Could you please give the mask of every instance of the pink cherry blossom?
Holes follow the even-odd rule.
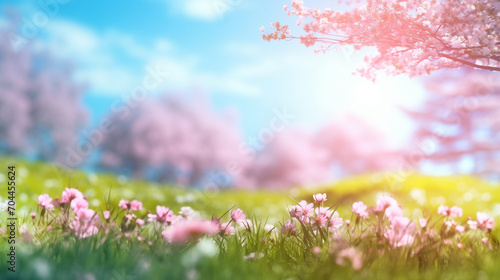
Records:
[[[47,194],[43,194],[38,197],[38,204],[46,209],[50,211],[51,210],[55,207],[54,206],[51,202],[52,202],[52,198]]]
[[[290,35],[289,26],[277,22],[271,25],[274,32],[261,35],[265,41],[299,39],[306,48],[317,44],[322,52],[349,45],[353,46],[355,51],[360,51],[364,47],[372,47],[378,51],[365,56],[366,67],[357,71],[363,76],[374,80],[378,70],[383,70],[390,75],[407,74],[411,76],[427,74],[438,69],[468,66],[500,72],[499,53],[496,42],[500,41],[500,34],[491,30],[499,30],[498,13],[498,4],[496,0],[485,0],[480,2],[481,9],[475,1],[462,2],[449,0],[439,1],[408,0],[404,1],[355,1],[353,5],[338,5],[336,11],[330,8],[316,9],[304,6],[303,1],[292,0],[291,8],[284,9],[288,15],[298,17],[297,25],[303,28],[303,35]]]

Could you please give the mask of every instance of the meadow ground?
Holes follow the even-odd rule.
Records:
[[[1,279],[320,279],[500,279],[498,218],[493,232],[479,233],[469,229],[462,235],[449,236],[443,223],[452,219],[440,219],[437,210],[440,205],[459,205],[463,210],[463,216],[455,221],[459,224],[467,225],[467,217],[476,218],[476,211],[486,211],[494,217],[500,216],[500,188],[472,177],[432,177],[413,174],[398,177],[391,174],[371,174],[343,180],[334,184],[313,188],[295,188],[285,191],[243,190],[203,191],[130,180],[112,175],[65,171],[49,164],[6,158],[1,158],[5,171],[0,174],[0,184],[7,185],[7,166],[16,165],[16,213],[18,220],[16,239],[16,273],[7,272],[6,254],[9,250],[6,234],[0,235],[1,262],[0,271]],[[116,227],[107,233],[100,232],[84,238],[77,238],[56,225],[56,220],[50,220],[48,214],[44,216],[37,201],[40,194],[48,194],[51,198],[60,197],[66,187],[77,188],[87,197],[88,206],[102,216],[103,210],[116,209],[120,199],[142,201],[142,207],[137,216],[146,217],[146,208],[154,213],[157,205],[166,206],[176,213],[184,206],[189,206],[207,220],[217,217],[232,222],[228,209],[240,208],[252,222],[251,228],[241,228],[235,223],[235,234],[217,235],[179,244],[165,242],[156,223],[149,223],[140,229],[122,223],[124,214],[116,216]],[[390,194],[403,208],[403,215],[418,224],[417,219],[430,216],[439,231],[431,240],[414,242],[412,246],[391,246],[381,233],[383,223],[376,214],[361,220],[351,209],[354,202],[360,201],[373,206],[381,194]],[[328,199],[324,204],[337,212],[344,222],[338,232],[324,231],[300,222],[296,233],[282,233],[282,225],[290,218],[289,207],[304,199],[312,203],[312,194],[326,193]],[[342,255],[352,247],[359,253],[362,266],[357,268],[352,255],[342,262]],[[276,227],[272,236],[265,227],[266,223]],[[7,212],[0,213],[3,226],[7,221]],[[0,195],[1,202],[7,200],[7,188]],[[124,233],[130,233],[134,236],[128,239]],[[33,220],[29,213],[37,213]],[[346,220],[353,224],[347,228]],[[429,233],[422,228],[418,232]],[[487,237],[489,242],[480,242]],[[49,226],[55,230],[46,231]]]

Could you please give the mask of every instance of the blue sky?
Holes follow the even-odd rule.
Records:
[[[91,108],[92,120],[95,124],[107,111],[114,101],[128,95],[133,87],[140,82],[146,73],[146,67],[160,66],[169,71],[170,75],[155,92],[159,93],[168,91],[185,92],[200,90],[209,94],[214,105],[217,109],[232,108],[237,109],[244,132],[248,135],[254,135],[268,124],[274,109],[286,107],[296,116],[292,125],[304,126],[314,129],[337,115],[347,111],[357,113],[388,134],[393,144],[401,144],[408,136],[412,128],[408,120],[396,109],[394,105],[416,106],[423,96],[422,90],[417,82],[404,77],[392,78],[381,76],[376,84],[352,75],[352,71],[362,65],[362,54],[354,54],[348,49],[321,55],[315,55],[312,48],[306,48],[298,42],[266,42],[261,39],[260,26],[265,26],[268,31],[271,22],[276,21],[294,25],[297,19],[285,15],[282,8],[288,1],[195,0],[173,1],[164,0],[130,1],[93,1],[73,0],[66,4],[61,4],[50,18],[48,24],[39,30],[37,37],[57,55],[75,62],[77,79],[89,85],[84,101]],[[45,9],[34,1],[2,0],[0,6],[13,5],[24,19],[32,20],[35,15]],[[326,1],[306,1],[313,6]]]

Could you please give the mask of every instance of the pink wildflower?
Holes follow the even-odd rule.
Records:
[[[131,203],[127,200],[121,199],[119,202],[118,207],[125,209],[128,209],[130,204]]]
[[[318,194],[313,195],[314,203],[319,204],[320,204],[326,201],[327,200],[326,196],[327,197],[326,193],[320,194],[322,193],[318,193]]]
[[[488,232],[492,230],[494,226],[494,221],[492,217],[483,212],[477,212],[477,227],[481,229]]]
[[[80,209],[88,209],[89,203],[82,197],[78,197],[72,200],[71,201],[70,207],[76,212]]]
[[[390,205],[392,206],[387,207],[385,211],[385,215],[389,221],[392,221],[394,219],[399,217],[403,217],[403,211],[399,205]]]
[[[62,194],[62,198],[61,202],[63,203],[67,203],[72,201],[73,199],[78,198],[83,198],[83,194],[77,189],[71,188],[65,188],[65,189]]]
[[[162,235],[165,240],[170,243],[185,243],[195,239],[202,235],[209,235],[217,233],[218,229],[215,224],[209,221],[199,220],[185,220],[183,221],[171,226],[166,230],[162,232]]]
[[[132,202],[131,200],[130,206],[131,210],[138,211],[140,211],[141,210],[143,206],[142,202],[137,200],[133,200]]]
[[[288,233],[293,236],[297,234],[296,233],[297,228],[295,223],[290,219],[285,222],[282,227],[282,234],[286,235]]]
[[[457,206],[454,206],[450,208],[450,216],[459,218],[460,217],[463,215],[463,211],[462,208],[461,208]]]
[[[237,209],[231,212],[231,217],[236,223],[240,223],[246,219],[246,215],[244,213],[241,209]]]
[[[231,235],[235,234],[235,229],[232,224],[231,222],[226,222],[222,224],[221,224],[219,228],[219,232],[223,234],[226,234]]]
[[[396,206],[398,205],[397,201],[393,198],[388,196],[382,196],[377,199],[376,211],[378,212],[382,212],[386,210],[389,206]]]
[[[420,218],[419,221],[420,226],[423,228],[425,228],[427,226],[428,220],[425,218]]]
[[[193,219],[195,217],[196,213],[191,207],[185,206],[186,207],[181,207],[181,211],[180,209],[179,214],[182,218],[187,219]]]
[[[352,211],[356,214],[360,216],[361,218],[365,218],[368,217],[368,212],[366,211],[367,207],[362,201],[357,202],[353,203],[352,207]]]
[[[147,219],[151,222],[158,222],[164,224],[170,224],[174,221],[176,216],[173,213],[173,211],[166,207],[162,206],[157,206],[156,210],[156,214],[148,214],[149,219]]]
[[[343,250],[339,252],[337,256],[336,263],[339,265],[345,265],[345,261],[346,259],[350,261],[353,268],[353,269],[358,270],[362,268],[362,254],[355,249],[351,247]]]
[[[32,219],[35,219],[36,218],[36,214],[34,213],[29,214],[31,215]]]
[[[449,207],[442,205],[438,208],[438,214],[445,216],[449,216],[450,215],[450,211]]]
[[[107,211],[107,210],[103,212],[103,215],[106,220],[108,220],[110,217],[110,211]]]
[[[139,226],[143,226],[145,222],[145,221],[141,219],[137,219],[136,222],[137,225]]]
[[[38,204],[48,210],[52,210],[54,207],[54,205],[50,202],[52,202],[52,198],[50,198],[48,194],[43,194],[38,197]]]

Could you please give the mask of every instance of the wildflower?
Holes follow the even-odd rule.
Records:
[[[478,224],[477,221],[468,220],[470,221],[467,222],[470,228],[473,229],[477,229]]]
[[[78,197],[72,200],[71,201],[70,207],[76,212],[80,209],[88,209],[89,203],[82,197]]]
[[[78,198],[83,198],[83,194],[77,189],[71,188],[65,188],[65,189],[62,194],[62,198],[61,202],[63,203],[67,203],[72,201],[73,199]]]
[[[352,211],[356,214],[360,216],[361,218],[365,218],[368,217],[368,212],[366,211],[367,207],[362,201],[357,202],[353,203],[352,207]]]
[[[130,209],[135,211],[139,211],[141,210],[143,206],[142,202],[137,200],[134,200],[130,202]]]
[[[131,203],[127,200],[122,199],[122,200],[119,201],[118,207],[125,209],[128,209],[130,204]]]
[[[330,219],[329,225],[329,229],[332,231],[339,229],[343,224],[343,222],[342,218],[339,218],[337,212],[335,212],[333,216]],[[346,220],[346,225],[348,221],[350,224],[350,221],[348,220]]]
[[[483,212],[477,212],[477,227],[485,231],[489,231],[488,232],[492,230],[494,226],[494,221],[492,217]]]
[[[186,207],[181,207],[181,211],[180,209],[179,214],[182,218],[187,219],[193,219],[195,217],[196,213],[191,207],[185,206]]]
[[[149,219],[147,219],[151,222],[158,222],[164,224],[170,224],[175,220],[175,216],[173,213],[173,211],[166,207],[162,206],[157,206],[156,210],[156,214],[148,214]]]
[[[459,218],[460,217],[463,215],[463,211],[462,208],[461,208],[457,206],[454,206],[450,208],[450,216]]]
[[[465,232],[465,227],[461,225],[457,225],[455,228],[457,232],[461,234]]]
[[[293,221],[293,220],[290,219],[285,222],[282,227],[282,234],[286,235],[288,233],[293,236],[296,235],[296,229],[297,231],[296,225]]]
[[[129,214],[125,215],[125,218],[131,220],[135,219],[136,217],[136,215],[132,214]]]
[[[420,218],[419,221],[420,226],[423,228],[425,228],[427,226],[428,220],[425,218]]]
[[[246,219],[246,215],[244,213],[241,209],[237,209],[231,212],[231,217],[236,223],[240,223],[244,221]]]
[[[315,247],[311,248],[311,252],[316,255],[319,255],[321,252],[321,248],[317,247],[319,246],[313,246]]]
[[[232,222],[224,222],[226,223],[220,224],[219,228],[219,232],[222,234],[226,234],[231,235],[235,234],[235,229],[231,223]]]
[[[396,218],[403,217],[403,211],[399,205],[392,205],[385,209],[385,215],[389,221],[391,221]]]
[[[253,224],[251,220],[247,219],[246,219],[242,221],[238,224],[243,227],[249,231],[251,231],[253,227]]]
[[[43,194],[38,197],[38,204],[44,208],[48,210],[52,210],[54,207],[54,205],[50,202],[52,202],[52,198],[50,198],[48,194]]]
[[[413,232],[415,228],[415,226],[408,218],[404,217],[394,217],[391,221],[391,225],[389,229],[384,233],[384,237],[388,240],[393,247],[399,247],[408,246],[412,244],[414,240],[414,236]]]
[[[266,233],[268,233],[272,232],[275,228],[275,227],[274,225],[266,224],[264,227]]]
[[[351,223],[351,221],[350,220],[346,220],[345,223],[347,227],[349,227]]]
[[[99,218],[95,214],[94,210],[90,209],[77,209],[75,220],[70,224],[70,227],[79,238],[85,238],[95,234],[99,231],[96,225],[95,227],[95,221]]]
[[[319,193],[314,195],[313,194],[314,203],[319,204],[320,204],[326,201],[327,199],[326,193],[321,194]]]
[[[398,205],[397,201],[393,198],[388,196],[382,196],[377,199],[377,202],[375,211],[380,212],[382,212],[386,210],[389,206],[393,206],[393,205],[397,206]]]
[[[264,254],[262,252],[257,255],[257,254],[253,252],[251,253],[247,256],[242,257],[246,260],[249,259],[253,260],[254,259],[260,259],[264,257]]]
[[[110,211],[107,211],[107,210],[103,212],[103,216],[107,221],[110,217]]]
[[[141,219],[137,219],[136,222],[137,225],[139,226],[143,226],[145,222],[145,221]]]
[[[35,219],[36,218],[36,214],[35,213],[31,213],[30,215],[32,219]]]
[[[218,229],[215,224],[209,221],[201,220],[185,220],[183,221],[171,226],[166,230],[162,232],[162,235],[165,240],[170,243],[185,243],[195,239],[202,235],[209,235],[217,233]]]
[[[299,206],[297,210],[298,211],[297,215],[300,216],[312,217],[312,215],[314,212],[314,206],[312,203],[308,204],[307,203],[307,202],[303,200],[297,205]]]
[[[339,265],[345,265],[345,260],[348,259],[351,263],[353,269],[358,270],[362,268],[362,256],[360,252],[359,252],[355,249],[351,247],[343,250],[339,252],[337,256],[336,263]]]
[[[449,216],[450,215],[450,211],[449,207],[442,205],[438,208],[438,214],[445,216]]]

